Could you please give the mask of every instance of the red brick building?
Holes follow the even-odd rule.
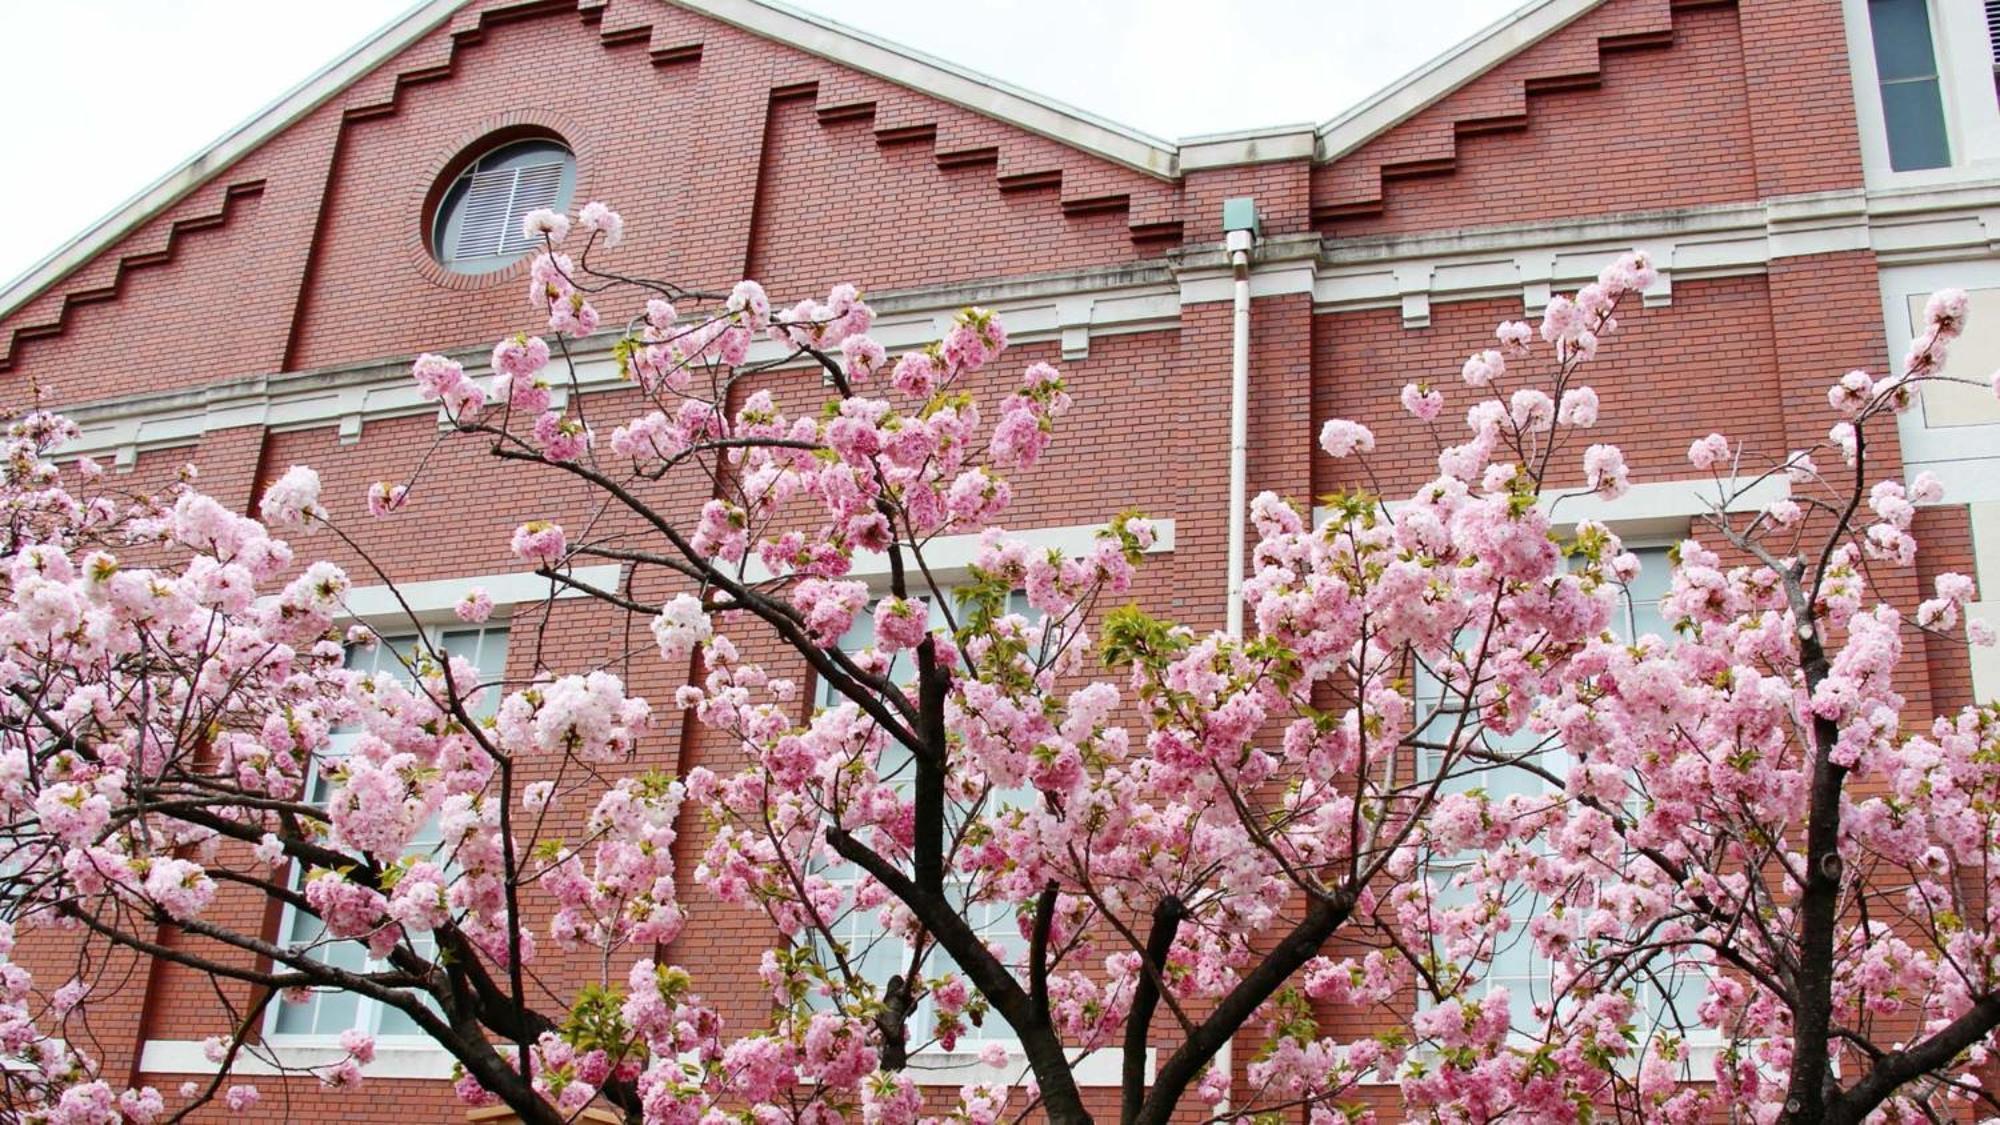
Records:
[[[1348,415],[1394,435],[1395,390],[1410,379],[1448,380],[1500,319],[1532,314],[1624,249],[1650,250],[1661,276],[1596,366],[1607,434],[1631,459],[1638,488],[1591,510],[1639,544],[1671,542],[1701,508],[1686,445],[1717,429],[1775,455],[1822,439],[1827,381],[1853,366],[1882,371],[1907,343],[1922,296],[1946,284],[1973,290],[1975,315],[1952,372],[1982,377],[2000,364],[2000,125],[1993,41],[1970,0],[1540,0],[1325,125],[1161,141],[798,12],[749,0],[432,0],[107,218],[0,295],[0,400],[17,409],[36,395],[83,425],[80,447],[146,483],[195,462],[207,490],[249,512],[262,479],[294,462],[319,467],[338,506],[424,612],[442,613],[470,583],[522,605],[543,593],[506,550],[520,520],[574,510],[586,497],[561,481],[503,471],[473,449],[449,448],[433,472],[462,475],[484,499],[468,507],[422,491],[395,520],[359,519],[365,486],[408,467],[438,425],[405,376],[415,352],[455,350],[480,363],[493,340],[526,325],[522,259],[476,210],[491,185],[613,202],[631,231],[611,261],[700,288],[755,276],[782,302],[863,281],[891,352],[927,341],[965,303],[1000,309],[1016,342],[1006,370],[1039,357],[1062,365],[1079,406],[1055,452],[1017,485],[1009,527],[1068,543],[1127,507],[1167,521],[1140,588],[1148,607],[1203,628],[1223,623],[1234,277],[1224,245],[1224,201],[1251,200],[1260,226],[1250,260],[1249,486],[1307,498],[1345,483],[1313,444],[1321,420]],[[1898,463],[1943,476],[1949,499],[1919,515],[1922,561],[1885,592],[1906,602],[1939,569],[1967,570],[2000,591],[2000,405],[1947,387],[1903,418]],[[296,1059],[323,1057],[342,1026],[382,1030],[385,1045],[359,1098],[269,1079],[260,1118],[457,1121],[441,1050],[396,1039],[377,1010],[322,1005],[303,1012],[275,1006],[264,1038]],[[198,1042],[227,1029],[206,982],[136,960],[114,966],[118,989],[93,994],[92,1045],[108,1074],[170,1089],[209,1070]],[[758,1020],[758,919],[705,899],[692,877],[700,834],[689,824],[681,872],[693,920],[671,953],[742,1026]],[[1910,668],[1907,694],[1925,711],[2000,693],[2000,662],[1932,641]],[[570,601],[554,607],[552,666],[601,655],[610,617]],[[704,761],[701,740],[664,711],[648,750],[670,768]],[[1434,474],[1429,444],[1383,451],[1391,491]],[[617,409],[608,334],[582,364],[585,387]],[[493,630],[479,658],[526,676],[533,656]],[[954,1087],[979,1068],[970,1056],[935,1059],[934,1080]],[[22,953],[53,984],[66,953],[43,942]],[[282,938],[292,919],[257,902],[244,920]],[[672,676],[657,668],[633,677],[654,698],[672,695]]]

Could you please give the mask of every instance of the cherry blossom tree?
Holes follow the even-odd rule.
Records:
[[[1906,611],[1916,506],[1942,498],[1934,477],[1878,478],[1876,446],[1964,327],[1964,294],[1938,294],[1925,333],[1894,375],[1845,374],[1829,391],[1839,422],[1815,449],[1764,450],[1708,434],[1688,454],[1713,481],[1712,512],[1674,552],[1653,631],[1632,629],[1641,563],[1603,523],[1562,521],[1565,499],[1622,495],[1631,475],[1617,447],[1587,443],[1601,406],[1585,375],[1653,267],[1633,253],[1465,363],[1466,430],[1447,423],[1439,385],[1404,387],[1410,441],[1436,440],[1438,476],[1404,497],[1373,482],[1369,428],[1333,419],[1320,440],[1356,482],[1315,513],[1272,493],[1256,498],[1246,637],[1199,631],[1148,614],[1132,594],[1155,524],[1125,512],[1081,555],[1034,550],[1002,530],[1016,475],[1038,463],[1072,403],[1061,372],[1042,362],[1008,373],[1001,318],[968,308],[935,345],[890,358],[855,285],[778,310],[754,281],[712,294],[612,271],[621,219],[599,204],[530,216],[534,329],[496,344],[489,378],[426,354],[411,375],[446,423],[439,439],[582,484],[600,505],[576,528],[527,512],[509,546],[552,587],[646,621],[661,672],[693,671],[668,702],[703,729],[711,765],[676,776],[651,768],[655,709],[605,663],[495,676],[421,633],[361,670],[352,659],[398,625],[354,612],[354,583],[394,586],[393,561],[370,559],[301,466],[267,484],[253,520],[182,482],[129,496],[91,462],[61,459],[68,423],[34,412],[7,430],[5,611],[0,613],[0,944],[79,950],[69,980],[0,965],[0,1089],[23,1121],[160,1121],[258,1102],[240,1064],[288,1065],[262,1038],[270,1005],[346,993],[392,1009],[458,1060],[462,1098],[553,1123],[606,1103],[632,1121],[861,1121],[1091,1119],[1076,1067],[1097,1052],[1118,1061],[1121,1121],[1302,1111],[1314,1121],[1372,1120],[1383,1083],[1410,1116],[1446,1121],[1917,1121],[2000,1110],[1978,1079],[1999,1020],[2000,708],[1913,717],[1894,676],[1910,643],[1982,643],[1968,578],[1948,574]],[[119,1088],[85,1053],[92,975],[112,949],[167,961],[217,982],[216,1075],[173,1092]],[[702,842],[694,883],[768,922],[768,1018],[731,1026],[680,965],[674,840],[692,825]],[[1004,1080],[964,1087],[948,1110],[923,1097],[922,1053],[1005,1027],[979,1054]],[[585,386],[574,353],[615,300],[634,314],[614,344],[622,398]],[[391,520],[435,480],[427,456],[365,497],[371,518]],[[302,942],[230,921],[233,895],[313,921]],[[349,1031],[341,1060],[299,1069],[334,1087],[359,1085],[377,1044]],[[964,580],[944,575],[936,545],[948,535],[978,542]],[[553,950],[594,977],[566,992],[539,969]],[[313,542],[339,542],[368,574],[298,557]],[[476,590],[455,611],[479,623],[495,606]],[[880,586],[856,576],[861,557],[883,560]]]

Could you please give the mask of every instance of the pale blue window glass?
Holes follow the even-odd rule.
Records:
[[[908,972],[911,953],[904,940],[883,930],[876,910],[848,910],[828,925],[852,968],[877,988],[886,986],[891,977]],[[1018,964],[1028,952],[1011,903],[983,902],[961,905],[961,914],[1006,964]],[[878,776],[900,786],[914,783],[909,748],[894,743],[884,749],[877,763]],[[980,1027],[967,1025],[959,1038],[960,1044],[1013,1043],[1013,1031],[998,1016],[989,1016]],[[873,602],[857,618],[838,643],[839,650],[854,655],[874,644]],[[933,1006],[927,1001],[918,1005],[907,1021],[908,1043],[914,1050],[932,1039],[935,1027]],[[1023,788],[992,793],[988,799],[988,810],[1005,810],[1023,805],[1034,798],[1033,789]],[[933,946],[921,970],[928,979],[960,971],[950,956]],[[891,682],[906,686],[915,678],[915,654],[906,651],[896,654],[888,674]],[[1041,612],[1028,605],[1024,592],[1016,591],[1009,595],[1007,611],[1036,622]],[[859,874],[850,863],[829,864],[821,873],[831,880],[850,880]],[[815,696],[819,707],[832,707],[845,699],[822,679]],[[931,599],[928,620],[933,630],[948,625],[942,605]],[[821,964],[831,969],[834,960],[817,937]],[[965,894],[965,884],[952,883],[946,892],[956,898]]]
[[[315,991],[301,1002],[280,998],[268,1027],[271,1034],[293,1036],[334,1036],[352,1028],[383,1036],[415,1036],[423,1033],[407,1013],[345,991]],[[497,708],[500,696],[497,686],[504,673],[508,629],[497,625],[435,630],[428,635],[433,646],[448,657],[461,657],[477,668],[480,682],[489,686],[473,712],[476,719],[490,716]],[[287,908],[280,925],[279,945],[290,947],[314,946],[315,958],[357,973],[381,968],[359,941],[327,941],[324,926],[315,915]],[[348,669],[409,682],[408,664],[419,654],[419,635],[414,633],[382,639],[372,646],[350,646],[346,659]],[[434,820],[422,826],[410,843],[410,854],[433,855],[442,843]],[[327,778],[314,769],[307,791],[312,804],[324,804],[332,788]],[[331,752],[338,757],[362,732],[346,727],[331,734]],[[419,955],[430,956],[435,944],[427,933],[411,941]],[[294,882],[302,880],[305,873],[294,871]]]
[[[1901,171],[1949,166],[1951,159],[1927,0],[1869,0],[1872,39],[1892,168]]]
[[[1520,1033],[1531,1029],[1534,1006],[1552,1001],[1553,964],[1539,952],[1528,932],[1528,922],[1549,909],[1547,901],[1524,884],[1511,887],[1504,906],[1513,924],[1497,941],[1471,992],[1478,997],[1501,987],[1509,992]],[[1650,634],[1670,646],[1677,638],[1659,604],[1670,588],[1671,570],[1666,547],[1633,549],[1642,567],[1620,597],[1609,628],[1628,644]],[[1697,971],[1669,971],[1660,957],[1654,978],[1631,982],[1640,1010],[1634,1020],[1647,1032],[1652,1026],[1696,1028],[1694,1013],[1705,989]],[[1482,792],[1495,803],[1511,796],[1534,797],[1552,792],[1547,782],[1531,772],[1510,766],[1481,767],[1475,763],[1461,763],[1440,790],[1446,793]],[[1526,729],[1511,735],[1486,738],[1485,746],[1498,755],[1521,755],[1559,778],[1570,768],[1567,752],[1547,736]],[[1446,691],[1434,676],[1422,675],[1418,683],[1418,702],[1426,711],[1427,741],[1446,742],[1463,719],[1463,700]],[[1470,890],[1452,885],[1454,877],[1476,858],[1469,854],[1435,861],[1428,874],[1437,910],[1459,909],[1474,902]],[[1425,750],[1418,758],[1424,776],[1435,776],[1442,764],[1437,750]]]

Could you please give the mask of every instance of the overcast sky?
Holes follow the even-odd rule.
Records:
[[[1334,115],[1518,6],[1521,0],[1231,0],[794,0],[809,10],[1165,138],[1265,125],[1319,121]],[[0,236],[0,280],[10,279],[409,7],[409,0],[71,0],[0,0],[0,34],[13,50],[0,73],[0,104],[9,105],[6,162],[15,174],[0,177],[0,212],[16,216]]]

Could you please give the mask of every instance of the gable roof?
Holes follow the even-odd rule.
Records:
[[[10,315],[46,289],[176,203],[443,22],[471,0],[423,0],[374,35],[344,53],[180,165],[171,170],[42,259],[0,291],[0,318]]]
[[[1250,129],[1168,141],[775,0],[663,0],[759,36],[766,37],[1165,180],[1178,179],[1184,171],[1305,157],[1325,162],[1351,151],[1606,0],[1532,0],[1354,108],[1320,125]],[[68,275],[443,23],[476,0],[420,0],[415,6],[142,190],[0,289],[0,319],[9,316]]]
[[[1170,179],[1178,174],[1177,150],[1173,143],[969,69],[774,0],[670,0],[677,5],[761,37],[770,38],[806,52],[1050,138],[1139,171]]]
[[[1324,164],[1362,145],[1601,4],[1604,0],[1530,0],[1364,101],[1316,127],[1315,160]]]

